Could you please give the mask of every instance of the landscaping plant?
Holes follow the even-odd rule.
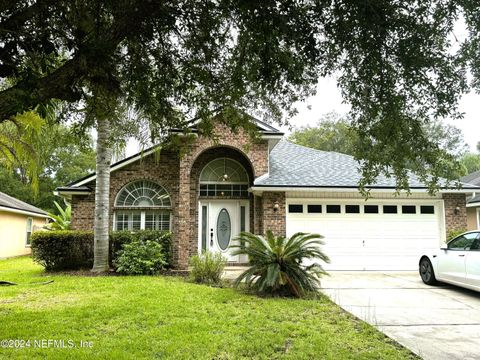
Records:
[[[191,269],[190,274],[190,278],[193,282],[206,284],[211,285],[218,285],[221,283],[221,279],[226,263],[226,259],[219,253],[213,253],[208,251],[204,251],[201,255],[196,255],[190,258],[190,263]]]
[[[55,200],[54,203],[60,214],[58,215],[52,213],[48,213],[49,217],[53,218],[53,221],[44,227],[50,230],[69,230],[71,225],[71,204],[64,200],[66,206],[64,210]]]
[[[292,237],[274,236],[271,231],[267,231],[265,237],[247,232],[243,232],[238,236],[239,245],[235,245],[233,255],[247,255],[251,266],[236,279],[235,286],[239,285],[244,281],[248,287],[259,293],[300,297],[309,292],[317,291],[320,285],[319,278],[327,273],[317,261],[329,262],[329,258],[322,252],[320,247],[324,244],[321,235],[316,234],[296,233]],[[306,261],[313,262],[309,265],[305,265]]]
[[[155,275],[164,270],[167,264],[161,245],[154,241],[148,240],[145,242],[136,241],[124,244],[122,250],[120,250],[117,257],[114,262],[116,272],[126,275]]]

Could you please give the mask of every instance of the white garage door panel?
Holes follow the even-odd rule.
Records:
[[[440,245],[442,228],[440,219],[443,215],[441,203],[426,203],[422,202],[421,205],[435,205],[435,214],[414,214],[345,214],[343,205],[341,214],[293,214],[287,213],[287,235],[290,236],[297,232],[319,233],[324,236],[324,242],[323,251],[331,258],[331,263],[324,266],[327,270],[417,270],[419,258],[426,249],[436,249]],[[307,208],[306,202],[290,201],[290,203],[304,203],[305,213]],[[413,201],[407,205],[419,205]],[[349,202],[348,204],[354,205],[357,203]]]

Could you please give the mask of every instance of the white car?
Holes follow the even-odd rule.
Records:
[[[423,255],[420,260],[419,265],[419,272],[424,284],[433,285],[439,281],[471,289],[476,291],[480,291],[480,231],[469,231],[458,236],[451,240],[437,251],[430,255]]]

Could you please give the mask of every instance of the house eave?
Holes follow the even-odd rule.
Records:
[[[50,218],[48,215],[19,209],[7,207],[5,206],[0,206],[0,211],[10,212],[11,213],[15,213],[19,214],[26,215],[33,217]]]
[[[255,194],[260,194],[266,191],[277,192],[290,192],[294,191],[299,192],[359,192],[358,186],[294,186],[290,185],[286,186],[255,185],[248,190]],[[440,189],[438,193],[461,193],[470,194],[479,189]],[[380,186],[376,187],[370,187],[366,189],[371,192],[384,192],[389,191],[394,192],[397,190],[393,187],[383,187]],[[429,188],[422,187],[411,187],[409,192],[416,193],[427,193]]]

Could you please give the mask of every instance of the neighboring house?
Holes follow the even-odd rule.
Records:
[[[30,239],[31,235],[34,231],[43,227],[47,222],[49,217],[46,212],[36,207],[19,200],[1,192],[0,193],[0,258],[3,258],[28,254],[31,252],[30,247]]]
[[[187,268],[189,257],[203,250],[223,253],[230,262],[243,263],[246,259],[231,255],[230,247],[239,231],[249,231],[260,234],[270,229],[279,235],[291,235],[297,231],[321,233],[325,237],[324,251],[332,258],[326,269],[368,270],[373,269],[411,270],[417,268],[419,257],[424,248],[438,248],[445,240],[447,231],[466,227],[466,195],[480,188],[471,185],[461,189],[443,189],[434,196],[429,196],[424,185],[412,175],[410,182],[412,195],[394,196],[395,180],[382,177],[371,187],[372,197],[367,201],[359,194],[357,186],[360,179],[357,162],[350,156],[338,153],[319,151],[293,144],[283,138],[283,133],[261,121],[257,121],[260,139],[252,142],[244,132],[232,133],[225,125],[217,124],[215,131],[219,138],[215,141],[199,135],[182,156],[176,151],[164,148],[157,157],[153,148],[111,165],[110,209],[111,229],[116,230],[159,229],[172,230],[174,237],[174,265],[180,269]],[[58,188],[56,192],[72,201],[72,225],[73,229],[92,230],[94,221],[95,173],[66,186]],[[196,128],[192,128],[192,133],[197,134]]]
[[[467,197],[467,230],[473,230],[480,229],[480,190],[475,192],[470,196]],[[470,185],[480,186],[480,171],[476,171],[460,179],[463,183],[472,184]]]

